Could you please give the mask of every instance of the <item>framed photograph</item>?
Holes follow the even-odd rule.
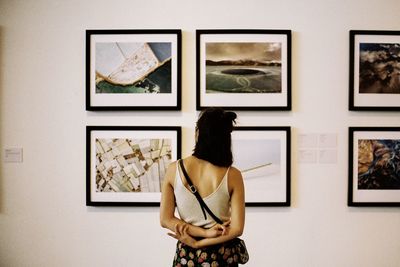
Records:
[[[232,148],[234,159],[233,165],[241,171],[244,179],[245,189],[245,200],[247,206],[290,206],[290,160],[291,146],[290,138],[291,136],[290,127],[236,127],[232,133]]]
[[[86,130],[87,176],[86,184],[87,188],[86,195],[86,206],[133,206],[137,205],[148,206],[159,206],[161,195],[161,186],[167,168],[170,162],[174,161],[181,157],[181,127],[167,127],[149,126],[145,127],[125,126],[87,126]]]
[[[368,31],[350,30],[350,74],[349,85],[350,89],[349,96],[349,110],[370,111],[400,111],[400,31]]]
[[[209,107],[220,107],[233,110],[291,110],[291,30],[196,30],[197,89],[196,109],[200,110]]]
[[[181,110],[181,30],[86,30],[86,110]]]
[[[349,127],[349,179],[348,206],[400,206],[400,127]]]

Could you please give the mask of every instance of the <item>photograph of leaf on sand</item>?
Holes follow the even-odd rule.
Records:
[[[282,76],[282,61],[281,48],[282,44],[279,42],[207,42],[206,47],[206,93],[282,93],[282,88],[281,84]]]
[[[165,42],[156,42],[152,43],[138,42],[97,42],[96,47],[95,69],[96,71],[96,93],[100,94],[107,93],[171,93],[171,43]]]

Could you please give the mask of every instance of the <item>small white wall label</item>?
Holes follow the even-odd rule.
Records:
[[[4,162],[9,163],[22,163],[23,161],[23,149],[21,148],[6,148],[4,152]]]
[[[324,164],[337,164],[337,152],[338,138],[336,133],[305,133],[303,134],[299,134],[298,139],[298,162],[301,163]]]

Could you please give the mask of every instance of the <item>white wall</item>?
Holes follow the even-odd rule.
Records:
[[[294,1],[239,0],[167,1],[146,0],[106,1],[1,0],[0,5],[0,143],[2,153],[8,147],[24,147],[24,160],[22,164],[0,163],[0,266],[171,266],[175,243],[158,224],[158,207],[104,208],[90,208],[85,206],[85,125],[183,125],[183,156],[189,155],[193,145],[194,124],[197,114],[195,110],[195,30],[204,28],[289,29],[293,30],[292,69],[293,110],[289,112],[238,112],[240,125],[288,125],[293,127],[292,182],[292,206],[288,208],[246,208],[247,221],[244,235],[251,253],[249,266],[400,266],[400,214],[398,208],[350,208],[346,206],[347,190],[347,126],[399,126],[399,113],[349,112],[347,107],[348,85],[348,30],[353,29],[373,29],[400,30],[400,2],[396,0],[312,0]],[[174,28],[183,29],[183,108],[181,112],[111,112],[101,113],[85,111],[85,29],[101,29],[124,28],[141,29]],[[297,164],[297,133],[333,133],[338,135],[338,164],[318,165]]]

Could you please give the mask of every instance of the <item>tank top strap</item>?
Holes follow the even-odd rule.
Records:
[[[176,171],[175,175],[174,188],[177,186],[184,186],[184,185],[181,178],[179,168],[180,170],[179,161],[182,159],[178,159],[180,160],[176,161]]]

